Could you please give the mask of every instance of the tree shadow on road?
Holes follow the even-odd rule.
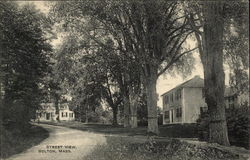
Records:
[[[7,127],[3,127],[2,125],[0,130],[1,130],[0,134],[1,138],[0,157],[0,159],[4,159],[9,157],[15,154],[21,153],[22,152],[40,143],[45,139],[49,137],[49,135],[48,131],[41,127],[33,125],[30,125],[28,129],[24,132],[20,131],[21,130],[16,127],[14,127],[8,126],[8,130]]]

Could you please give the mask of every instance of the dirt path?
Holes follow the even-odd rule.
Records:
[[[48,130],[50,134],[48,138],[38,145],[33,147],[22,153],[13,156],[8,159],[9,160],[83,160],[85,155],[86,155],[91,152],[91,150],[96,146],[94,145],[102,144],[106,143],[106,140],[104,136],[100,134],[90,133],[92,132],[86,132],[68,128],[43,124],[39,124],[39,126],[41,126]]]

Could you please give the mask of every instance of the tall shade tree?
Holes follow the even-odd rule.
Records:
[[[230,79],[229,83],[231,88],[232,88],[236,94],[243,94],[249,92],[249,21],[248,19],[249,15],[249,11],[248,2],[241,1],[237,1],[232,3],[228,2],[227,6],[225,10],[226,14],[225,18],[226,20],[225,24],[224,41],[224,63],[229,67],[230,73]]]
[[[43,81],[43,77],[48,73],[49,65],[49,56],[51,52],[51,46],[50,46],[46,35],[50,29],[50,26],[46,17],[31,5],[25,5],[21,7],[16,4],[16,2],[0,2],[0,30],[1,34],[0,39],[0,58],[4,60],[1,63],[1,70],[4,74],[2,83],[4,92],[4,119],[13,122],[23,129],[29,120],[35,116],[35,111],[39,105],[43,97],[41,93],[40,85]]]
[[[92,33],[87,37],[94,39],[96,43],[104,48],[110,48],[105,45],[105,38],[100,39],[96,39],[95,31],[100,30],[113,40],[115,45],[112,49],[134,58],[139,63],[139,70],[142,77],[142,82],[146,89],[147,95],[148,119],[148,131],[158,135],[157,110],[157,102],[156,85],[158,77],[167,71],[170,71],[174,69],[184,70],[185,72],[189,72],[192,65],[192,58],[189,53],[195,50],[196,48],[183,47],[185,43],[193,31],[187,27],[188,21],[181,5],[182,2],[174,1],[165,1],[159,0],[155,1],[151,0],[129,1],[119,1],[105,0],[103,1],[86,1],[70,3],[66,2],[60,2],[55,5],[54,10],[57,10],[57,15],[61,16],[68,19],[68,24],[73,23],[72,17],[78,17],[78,21],[81,19],[87,19],[95,25],[92,25]]]
[[[77,106],[76,111],[79,111],[79,118],[85,116],[85,122],[88,122],[88,116],[90,111],[96,107],[100,106],[101,99],[105,101],[112,110],[113,112],[113,125],[118,125],[117,120],[118,108],[121,104],[121,100],[120,91],[117,86],[117,75],[120,70],[118,57],[113,53],[113,50],[109,51],[103,49],[97,46],[93,48],[91,46],[90,48],[91,40],[83,39],[78,36],[79,32],[73,32],[72,30],[68,30],[69,35],[65,36],[62,44],[57,54],[55,66],[56,74],[57,75],[53,77],[58,77],[61,86],[65,86],[60,88],[66,88],[73,98],[73,103]]]
[[[204,69],[205,99],[208,106],[209,115],[210,119],[209,126],[209,141],[214,142],[225,145],[229,145],[226,120],[225,113],[224,90],[225,86],[225,76],[223,68],[223,39],[224,27],[223,10],[224,4],[220,1],[216,2],[212,1],[208,1],[204,7],[204,43],[203,52],[200,52],[203,65]]]
[[[209,141],[225,145],[229,145],[225,115],[224,91],[225,87],[225,76],[223,66],[223,62],[229,63],[230,68],[236,69],[247,64],[245,60],[248,56],[246,51],[248,47],[246,40],[247,31],[243,37],[241,32],[235,32],[240,26],[246,29],[247,24],[242,23],[243,21],[247,22],[245,12],[247,9],[246,4],[239,1],[232,1],[228,2],[222,1],[200,1],[198,2],[191,2],[187,8],[191,9],[189,20],[191,28],[195,31],[195,37],[196,37],[200,55],[204,70],[205,86],[205,98],[208,108],[210,118],[209,127]]]

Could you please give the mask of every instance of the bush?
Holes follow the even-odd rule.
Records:
[[[249,136],[250,136],[249,132],[250,126],[249,121],[250,109],[248,105],[249,104],[246,104],[242,105],[237,108],[230,108],[226,110],[226,116],[228,131],[229,140],[232,146],[233,145],[243,147],[249,149]],[[197,121],[198,129],[198,135],[200,140],[207,141],[209,137],[209,117],[207,112],[206,112],[202,114],[201,115]]]
[[[208,112],[202,112],[204,113],[200,114],[199,118],[197,120],[198,136],[199,140],[204,141],[208,141],[209,137],[209,117]]]
[[[158,114],[158,125],[163,125],[163,114]]]
[[[250,126],[249,121],[250,109],[248,105],[244,105],[239,108],[235,109],[235,108],[230,109],[226,111],[227,120],[228,132],[230,142],[232,145],[241,146],[249,149],[250,148],[249,143],[250,134],[249,132]]]

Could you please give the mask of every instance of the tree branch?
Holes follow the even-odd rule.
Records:
[[[160,71],[157,75],[158,77],[165,72],[168,68],[182,57],[182,56],[195,50],[199,48],[197,47],[194,48],[188,51],[186,51],[180,54],[176,57],[174,58],[173,56],[171,60],[165,68]]]

